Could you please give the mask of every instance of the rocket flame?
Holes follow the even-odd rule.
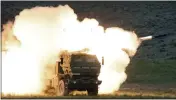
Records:
[[[105,58],[105,65],[101,67],[101,72],[99,78],[103,82],[101,83],[99,93],[111,93],[119,89],[120,85],[126,80],[127,76],[125,70],[130,61],[129,57],[134,55],[140,43],[137,35],[133,32],[126,31],[120,28],[116,27],[106,29],[105,32],[103,27],[99,25],[98,21],[94,19],[90,19],[86,18],[81,22],[77,20],[77,16],[71,8],[67,5],[63,6],[53,7],[37,7],[30,9],[26,9],[21,12],[15,19],[14,24],[8,23],[4,29],[3,33],[3,47],[6,51],[6,54],[3,50],[2,63],[2,92],[6,94],[8,93],[25,94],[40,94],[45,87],[48,79],[52,78],[54,74],[54,67],[58,58],[58,55],[61,50],[75,51],[80,50],[85,48],[89,48],[91,54],[96,54],[101,63],[101,57],[104,56]],[[8,38],[9,35],[16,38]],[[123,49],[127,50],[130,53],[125,52]],[[18,44],[13,44],[15,42]]]

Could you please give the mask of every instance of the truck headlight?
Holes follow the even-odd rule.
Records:
[[[74,84],[76,84],[76,81],[73,81]]]
[[[71,73],[74,75],[80,75],[80,73]]]

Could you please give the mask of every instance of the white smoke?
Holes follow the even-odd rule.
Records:
[[[100,76],[99,78],[103,81],[100,87],[100,93],[111,93],[119,89],[120,85],[126,80],[127,76],[125,73],[125,69],[130,61],[129,56],[121,49],[124,48],[131,52],[131,55],[134,55],[138,46],[138,42],[137,37],[135,33],[126,31],[117,27],[115,28],[108,28],[104,34],[104,27],[100,26],[99,25],[98,21],[94,19],[90,19],[86,18],[81,22],[77,20],[77,16],[71,8],[67,5],[63,6],[53,7],[37,7],[30,9],[26,9],[21,12],[17,17],[16,15],[15,21],[13,27],[13,33],[21,43],[20,52],[25,52],[25,54],[17,54],[20,59],[16,59],[16,62],[21,63],[23,59],[25,63],[19,64],[24,67],[24,69],[20,69],[16,66],[20,66],[18,64],[14,64],[13,67],[14,67],[22,71],[17,71],[12,73],[18,73],[19,75],[28,74],[27,76],[34,85],[31,89],[35,90],[30,92],[27,86],[30,84],[24,83],[26,87],[22,87],[20,85],[16,85],[17,88],[23,88],[22,92],[24,91],[33,93],[33,92],[38,90],[42,90],[45,86],[46,80],[51,79],[54,75],[54,69],[56,62],[58,59],[58,55],[61,50],[77,51],[85,48],[89,48],[91,52],[95,54],[99,57],[104,56],[105,58],[105,65],[102,67]],[[3,87],[4,91],[11,85],[12,81],[9,81],[4,83]],[[2,66],[7,69],[3,69],[4,74],[5,73],[3,78],[5,79],[9,70],[6,66],[8,65],[4,65]],[[34,70],[40,70],[35,74],[36,76],[32,75]],[[31,68],[29,67],[33,65],[32,70],[23,70],[26,68]],[[16,82],[23,82],[23,80],[20,80],[21,78]],[[8,59],[6,59],[6,63],[10,63]],[[37,59],[35,63],[33,58]],[[14,56],[9,54],[8,56]],[[35,80],[39,78],[41,80]],[[12,92],[19,91],[15,89],[16,90]],[[29,57],[29,53],[31,57]]]

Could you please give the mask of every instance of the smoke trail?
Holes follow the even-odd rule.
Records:
[[[75,51],[80,50],[85,48],[89,48],[91,53],[96,54],[99,58],[103,56],[105,57],[105,64],[101,70],[100,78],[103,82],[100,86],[100,93],[111,93],[115,90],[119,89],[121,83],[123,83],[126,79],[125,69],[130,61],[129,57],[134,55],[139,44],[136,34],[132,32],[129,32],[119,28],[107,28],[104,34],[104,27],[100,26],[99,25],[98,21],[94,19],[90,19],[86,18],[81,22],[77,20],[77,16],[71,8],[67,5],[63,6],[53,7],[37,7],[30,9],[26,9],[21,12],[15,19],[13,26],[11,24],[7,25],[13,27],[4,30],[10,30],[2,33],[5,34],[5,33],[12,34],[20,41],[20,46],[15,49],[13,48],[8,49],[7,54],[4,54],[3,59],[3,63],[2,70],[3,68],[2,79],[2,92],[9,93],[13,92],[14,93],[18,92],[19,94],[32,93],[40,93],[45,87],[48,79],[54,78],[54,69],[56,62],[58,59],[58,55],[61,50]],[[16,82],[13,86],[9,87],[13,82],[12,77],[10,77],[8,73],[11,68],[15,68],[10,74],[16,74],[15,79]],[[6,47],[11,46],[4,43],[3,45]],[[4,41],[8,41],[8,39],[4,37]],[[124,50],[128,51],[129,56]],[[113,83],[112,86],[108,84]],[[32,81],[33,85],[30,84]]]

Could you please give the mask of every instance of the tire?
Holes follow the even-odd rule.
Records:
[[[67,84],[64,80],[60,80],[56,89],[56,95],[59,96],[64,96],[68,95],[68,89]]]
[[[97,96],[98,94],[98,86],[94,86],[96,87],[94,88],[87,89],[88,95],[91,96]]]

